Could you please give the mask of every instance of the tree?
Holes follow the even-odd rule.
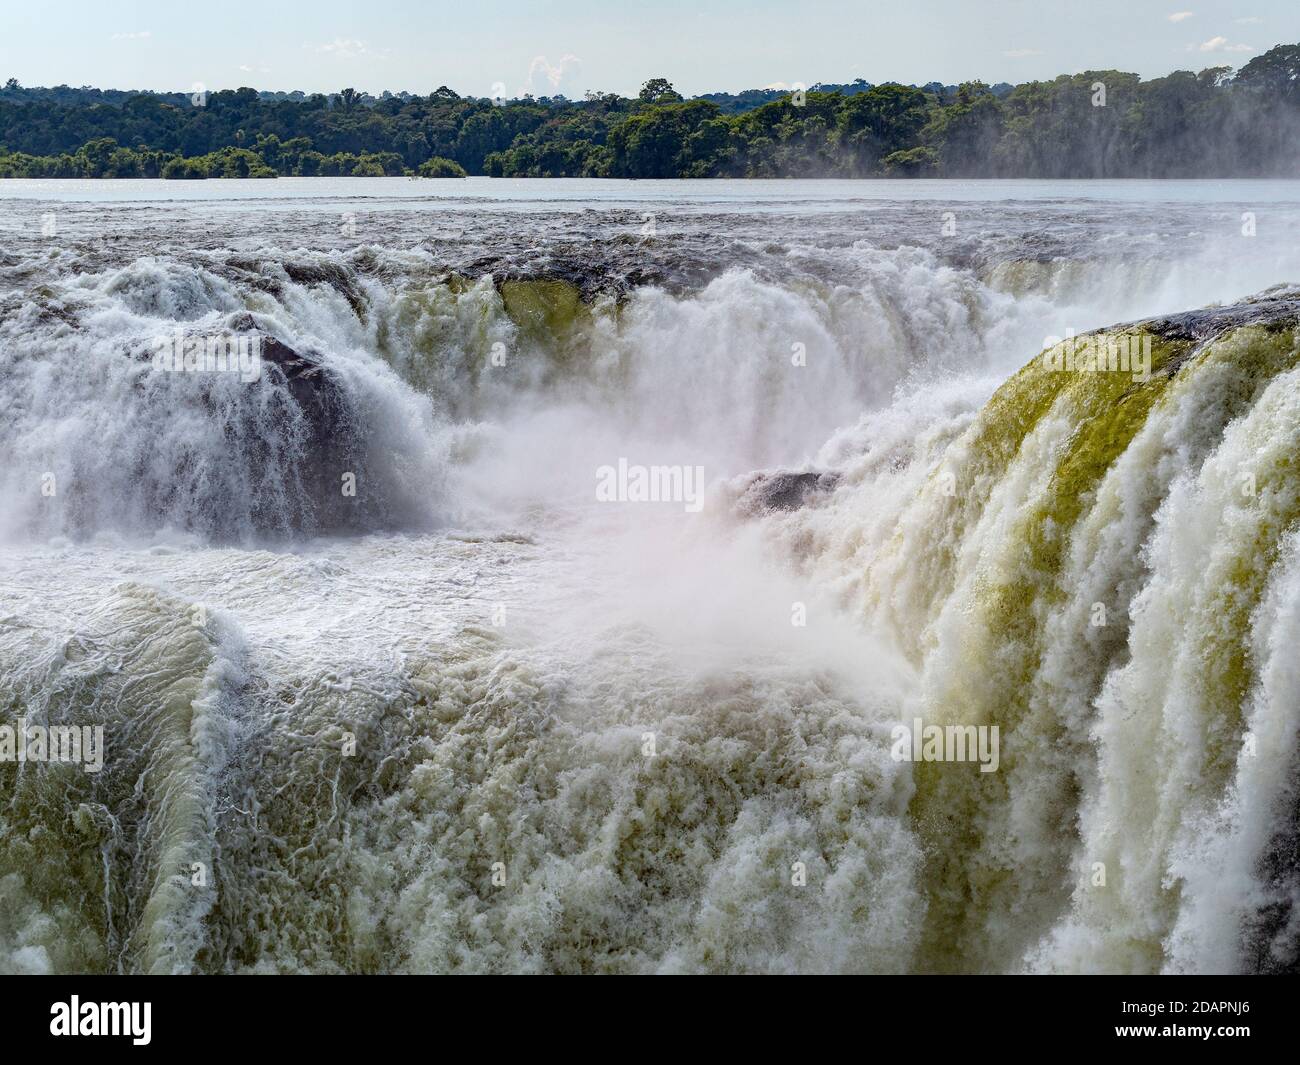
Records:
[[[653,78],[645,82],[638,95],[638,99],[644,103],[654,104],[682,102],[683,97],[675,91],[670,82],[663,78]]]
[[[417,173],[420,177],[429,178],[463,178],[467,176],[466,171],[455,161],[440,157],[434,157],[423,162],[417,169]]]
[[[78,150],[75,157],[79,168],[85,176],[95,178],[109,176],[110,161],[118,145],[112,137],[101,137],[89,141]]]
[[[1257,92],[1275,95],[1289,102],[1300,102],[1300,45],[1278,45],[1262,55],[1254,58],[1244,66],[1233,81],[1233,85]]]
[[[982,81],[961,84],[953,104],[935,109],[923,132],[923,139],[934,149],[942,171],[946,176],[980,176],[991,171],[991,162],[1003,132],[1003,115],[1001,105]]]
[[[905,151],[915,145],[917,136],[927,119],[926,98],[920,90],[895,84],[885,84],[848,97],[838,112],[836,125],[839,142],[855,154],[859,172],[867,173],[876,168],[880,160],[893,153]]]
[[[612,170],[614,176],[657,178],[677,178],[685,161],[682,157],[683,145],[702,123],[718,114],[718,108],[709,102],[697,100],[686,103],[675,103],[650,109],[626,119],[609,132],[609,145],[613,153]]]
[[[896,151],[887,156],[881,161],[883,171],[890,176],[914,177],[931,175],[935,173],[938,161],[935,152],[927,147],[918,147],[903,151]]]

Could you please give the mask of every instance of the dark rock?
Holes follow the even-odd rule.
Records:
[[[259,338],[261,364],[258,378],[239,387],[268,390],[259,401],[230,403],[229,378],[199,377],[205,386],[200,392],[177,391],[178,401],[201,403],[208,416],[220,420],[231,449],[216,458],[237,460],[247,468],[252,520],[258,535],[270,538],[305,534],[369,532],[388,527],[388,507],[381,480],[369,475],[369,440],[349,388],[318,353],[297,349],[261,328],[250,313],[231,315],[221,332]],[[204,533],[216,541],[240,539],[242,532],[229,515],[209,512],[201,519]],[[345,497],[341,490],[343,473],[352,473],[366,491]],[[165,498],[158,509],[167,509]]]
[[[1203,342],[1242,326],[1260,324],[1272,331],[1293,327],[1300,322],[1300,290],[1288,285],[1275,287],[1231,305],[1192,310],[1139,323],[1155,335],[1164,339]]]
[[[343,264],[328,260],[318,260],[309,262],[284,261],[282,266],[287,276],[296,283],[307,286],[326,285],[343,295],[360,321],[365,322],[367,318],[367,301],[357,281],[355,273]]]
[[[762,472],[751,475],[750,479],[743,487],[736,504],[742,512],[752,515],[775,510],[789,511],[804,506],[833,491],[839,482],[840,474],[832,471],[822,472],[816,471],[794,472],[781,471],[772,473]]]

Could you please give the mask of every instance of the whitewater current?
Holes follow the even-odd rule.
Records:
[[[1070,184],[992,199],[930,182],[924,195],[789,192],[792,183],[617,183],[619,200],[574,198],[549,181],[495,199],[485,178],[466,196],[389,196],[393,180],[241,200],[234,182],[209,197],[27,192],[0,205],[0,726],[103,726],[103,768],[0,757],[0,972],[1278,972],[1300,965],[1300,874],[1297,870],[1300,592],[1300,185],[1259,191],[1154,182],[1114,200]],[[999,727],[1000,765],[899,760],[895,728],[915,722]],[[177,334],[258,339],[258,375],[159,367],[158,342]],[[1150,372],[1061,370],[1046,359],[1057,340],[1095,332],[1148,345]],[[698,469],[698,498],[602,497],[602,468]]]

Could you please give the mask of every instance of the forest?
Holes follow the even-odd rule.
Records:
[[[1161,178],[1300,176],[1300,45],[1278,45],[1235,71],[1225,66],[1147,80],[1116,70],[1091,71],[1016,85],[968,82],[953,86],[854,83],[683,98],[664,77],[649,80],[635,99],[591,90],[581,101],[552,97],[499,100],[462,96],[444,86],[425,96],[385,93],[377,98],[348,87],[335,94],[261,93],[251,88],[191,94],[69,88],[25,88],[11,78],[0,90],[0,178],[273,178],[278,176],[571,177],[670,178],[878,177]]]

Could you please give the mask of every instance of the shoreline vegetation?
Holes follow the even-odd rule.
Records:
[[[1279,45],[1234,72],[1226,66],[1147,80],[1116,70],[1092,71],[1013,86],[968,82],[957,86],[851,83],[792,90],[757,90],[684,99],[663,77],[647,81],[635,99],[593,91],[577,102],[560,96],[509,100],[463,97],[444,86],[426,96],[385,93],[377,99],[347,87],[336,94],[262,93],[250,88],[193,94],[23,87],[11,78],[0,90],[0,178],[265,178],[303,176],[726,178],[833,177],[1092,178],[1300,177],[1300,45]]]

